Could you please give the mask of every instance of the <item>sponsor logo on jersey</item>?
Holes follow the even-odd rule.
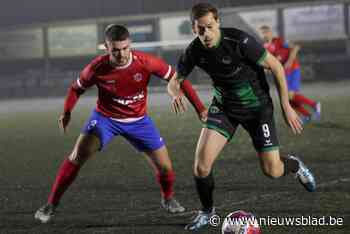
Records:
[[[111,84],[113,84],[117,82],[114,80],[107,80],[106,83]]]
[[[120,104],[124,105],[128,105],[136,102],[141,100],[145,98],[145,96],[144,92],[142,92],[138,94],[133,96],[123,97],[113,98],[113,102],[114,101]]]
[[[143,78],[142,74],[140,73],[136,73],[136,75],[135,73],[133,77],[136,82],[140,82]]]
[[[225,56],[222,58],[222,62],[227,65],[232,63],[232,58],[229,56]]]

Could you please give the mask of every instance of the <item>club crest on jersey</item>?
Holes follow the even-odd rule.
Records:
[[[145,98],[145,94],[143,91],[141,92],[136,95],[124,97],[112,98],[113,101],[117,102],[122,105],[129,105],[133,103],[137,102]]]
[[[141,73],[136,73],[133,77],[136,82],[140,82],[143,78],[143,77]]]
[[[214,114],[215,114],[220,112],[220,110],[217,106],[214,106],[210,107],[209,111]]]
[[[225,56],[222,58],[222,62],[225,64],[227,64],[227,65],[232,63],[232,60],[230,56]]]

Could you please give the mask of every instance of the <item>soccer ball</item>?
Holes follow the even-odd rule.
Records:
[[[238,210],[227,215],[222,225],[222,234],[260,234],[262,233],[257,220],[255,216],[252,214],[245,211],[239,210]]]

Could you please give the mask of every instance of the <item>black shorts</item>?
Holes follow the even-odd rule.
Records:
[[[224,136],[229,140],[232,139],[239,125],[241,125],[249,134],[252,140],[252,142],[257,152],[264,152],[273,150],[278,149],[279,145],[277,136],[275,123],[273,113],[273,105],[268,105],[247,111],[245,108],[241,115],[231,115],[229,111],[224,111],[224,108],[218,103],[214,101],[210,106],[208,112],[208,117],[207,121],[204,125],[205,128],[211,129],[215,130]],[[235,113],[239,113],[236,110]]]

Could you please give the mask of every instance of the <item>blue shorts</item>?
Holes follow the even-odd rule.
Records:
[[[301,76],[301,70],[299,69],[294,69],[289,75],[288,74],[286,78],[287,80],[288,90],[290,91],[294,91],[296,92],[300,90]]]
[[[153,151],[158,149],[164,146],[164,142],[160,135],[159,131],[155,126],[150,117],[146,116],[141,119],[134,122],[128,123],[120,122],[112,119],[103,115],[95,110],[94,110],[91,115],[89,120],[86,123],[82,131],[83,134],[92,134],[96,135],[99,139],[101,144],[100,150],[104,149],[107,144],[116,136],[120,135],[126,138],[138,151],[142,152],[149,151]]]

